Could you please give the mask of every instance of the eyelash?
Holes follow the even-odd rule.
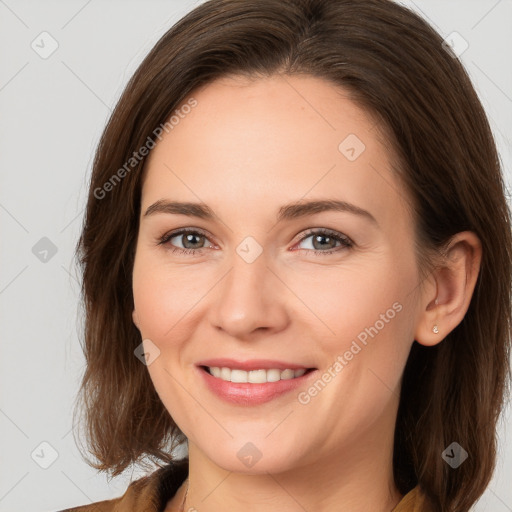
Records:
[[[313,235],[323,235],[340,242],[342,245],[334,249],[327,250],[299,249],[302,250],[311,251],[316,254],[328,255],[336,252],[340,252],[341,249],[349,249],[354,245],[351,239],[334,231],[326,229],[312,229],[305,233],[303,237],[297,242],[298,244]],[[198,234],[207,237],[207,234],[198,229],[189,229],[185,228],[174,232],[168,233],[159,238],[156,245],[165,245],[174,237],[185,234]],[[169,249],[172,253],[179,253],[183,255],[201,255],[204,248],[206,247],[195,249],[182,249],[178,247],[170,246]]]

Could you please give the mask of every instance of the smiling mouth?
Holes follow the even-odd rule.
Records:
[[[300,377],[315,370],[314,368],[284,369],[259,369],[247,371],[240,369],[224,367],[218,367],[202,366],[200,368],[214,377],[227,382],[240,383],[247,383],[260,384],[273,382],[277,382],[281,380],[292,380]]]

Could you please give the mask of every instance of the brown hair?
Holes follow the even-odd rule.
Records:
[[[129,82],[104,131],[95,156],[82,234],[76,248],[83,275],[82,295],[85,308],[84,352],[87,364],[77,405],[85,414],[86,436],[90,453],[99,461],[91,465],[116,475],[146,457],[158,463],[171,461],[169,442],[174,447],[185,439],[158,397],[145,366],[133,355],[142,338],[132,321],[133,299],[131,281],[140,210],[141,182],[145,159],[138,154],[179,105],[198,87],[229,74],[255,78],[277,74],[305,74],[322,78],[350,93],[352,99],[380,122],[395,158],[394,166],[410,195],[416,223],[419,267],[432,268],[432,254],[438,254],[454,234],[469,229],[477,234],[483,247],[481,268],[469,309],[461,323],[439,344],[429,348],[414,342],[404,372],[394,443],[394,476],[397,487],[403,495],[417,484],[437,510],[468,511],[488,486],[496,463],[496,428],[510,384],[511,283],[512,247],[510,220],[496,147],[484,110],[460,61],[442,45],[443,39],[419,16],[390,0],[209,0],[193,10],[172,27],[155,45]],[[455,440],[469,453],[469,458],[455,470],[445,463],[440,453]]]

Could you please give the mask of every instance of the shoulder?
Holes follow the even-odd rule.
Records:
[[[120,497],[114,499],[101,501],[63,510],[58,512],[159,512],[163,511],[168,500],[172,498],[180,486],[188,475],[188,459],[183,459],[169,464],[156,470],[152,473],[142,477],[130,483],[125,493]]]

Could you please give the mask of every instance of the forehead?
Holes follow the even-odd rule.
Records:
[[[230,154],[238,156],[242,150],[249,157],[264,158],[261,149],[284,155],[289,159],[293,153],[299,158],[313,154],[316,162],[323,149],[329,149],[327,157],[338,156],[340,142],[350,133],[371,146],[377,135],[376,124],[368,113],[351,101],[348,92],[322,79],[307,75],[303,76],[275,76],[251,80],[245,77],[230,77],[222,78],[198,89],[190,95],[196,102],[196,107],[188,109],[186,114],[173,118],[180,122],[164,135],[168,148],[179,146],[188,147],[194,145],[203,149],[200,156],[209,157],[212,151],[219,157],[220,150],[227,148]],[[165,141],[155,153],[162,151]]]
[[[179,116],[179,120],[151,152],[146,163],[142,200],[143,206],[164,197],[195,201],[201,200],[210,205],[218,205],[227,200],[235,204],[243,199],[244,206],[260,208],[263,203],[277,205],[303,198],[330,195],[379,210],[384,216],[391,202],[404,193],[390,169],[391,155],[372,116],[353,102],[346,91],[322,79],[309,76],[274,76],[255,80],[238,77],[223,78],[200,88],[190,95],[197,104]]]

